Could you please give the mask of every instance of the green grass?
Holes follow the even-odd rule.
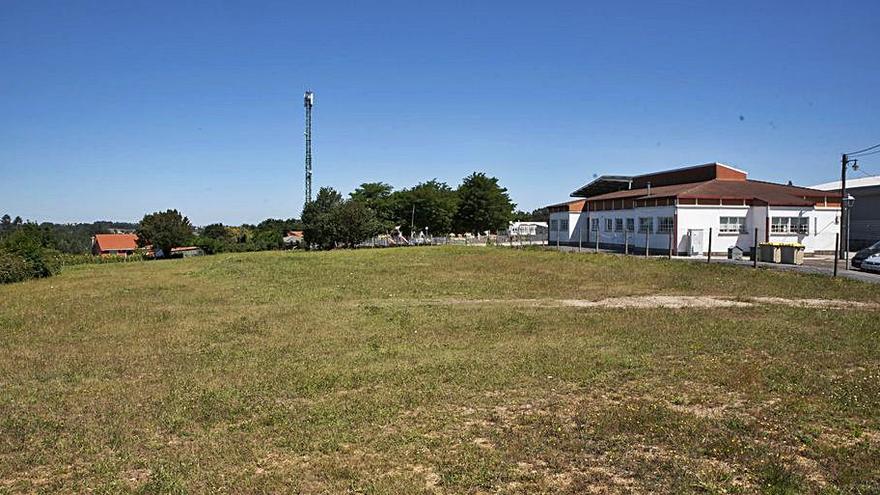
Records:
[[[737,297],[834,298],[880,303],[878,286],[816,276],[685,262],[494,248],[417,248],[364,251],[235,254],[171,261],[69,267],[55,278],[0,286],[0,492],[193,493],[210,492],[395,493],[583,493],[595,489],[609,493],[877,493],[880,489],[880,317],[879,310],[806,309],[782,305],[705,309],[618,309],[551,307],[517,304],[438,304],[477,299],[592,299],[632,295],[711,295]]]

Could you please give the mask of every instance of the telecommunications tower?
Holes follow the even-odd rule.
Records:
[[[305,194],[306,202],[311,202],[312,198],[312,133],[311,124],[312,108],[314,104],[314,93],[311,91],[306,91],[304,95],[305,119]]]

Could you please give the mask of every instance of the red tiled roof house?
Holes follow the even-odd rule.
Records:
[[[96,234],[92,240],[92,253],[96,255],[130,255],[138,249],[137,242],[138,238],[136,234]]]

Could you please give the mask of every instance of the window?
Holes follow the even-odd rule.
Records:
[[[560,229],[558,230],[568,232],[569,228],[569,220],[567,219],[563,219],[561,220],[560,221]]]
[[[771,233],[786,234],[784,233],[799,234],[805,235],[809,233],[809,218],[805,217],[772,217],[771,224]]]
[[[550,224],[550,230],[554,232],[558,231],[558,220],[554,219],[551,219]]]
[[[616,218],[615,220],[614,231],[617,232],[622,232],[624,227],[624,219],[620,218]]]
[[[599,220],[598,218],[594,218],[592,219],[591,220],[591,230],[595,232],[599,232]]]
[[[639,228],[638,232],[643,233],[653,233],[653,217],[639,217]]]
[[[605,218],[605,231],[610,233],[613,229],[613,219],[609,218]]]
[[[719,232],[723,234],[742,234],[746,233],[746,217],[720,217],[720,227]]]
[[[626,231],[629,232],[633,232],[635,231],[634,222],[634,218],[627,218],[626,221]]]
[[[674,227],[674,217],[658,217],[658,233],[671,233]]]

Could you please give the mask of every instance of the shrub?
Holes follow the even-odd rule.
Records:
[[[101,264],[142,261],[148,258],[141,253],[137,252],[127,256],[121,255],[104,255],[100,256],[89,254],[75,254],[59,253],[54,256],[55,261],[61,266],[69,266],[87,264]]]
[[[26,259],[18,254],[4,250],[0,250],[0,283],[9,283],[21,281],[28,279],[32,277],[32,271]]]

